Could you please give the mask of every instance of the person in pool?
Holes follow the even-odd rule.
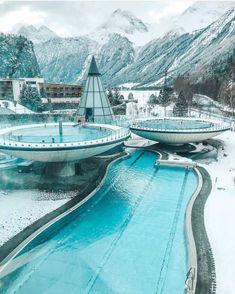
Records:
[[[81,125],[82,123],[81,119],[78,119],[77,122],[78,123],[73,125],[74,127],[77,126]]]

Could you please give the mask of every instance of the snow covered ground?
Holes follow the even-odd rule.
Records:
[[[235,282],[234,278],[235,274],[235,231],[234,227],[235,221],[235,132],[227,132],[217,137],[223,142],[224,149],[219,151],[218,161],[205,166],[211,175],[213,186],[211,195],[209,197],[205,207],[205,223],[215,260],[217,285],[217,294],[231,294],[235,293]]]
[[[6,191],[0,190],[0,246],[4,244],[8,240],[35,221],[62,205],[71,198],[75,196],[75,192],[58,192],[54,193],[48,192],[43,192],[35,190],[24,190]]]
[[[6,108],[6,104],[7,105],[7,109],[8,109],[14,112],[15,113],[23,114],[23,113],[27,114],[29,113],[33,113],[32,111],[18,103],[17,102],[16,107],[13,102],[8,100],[1,100],[0,103],[0,107],[2,108]]]
[[[148,100],[149,100],[150,95],[153,94],[157,96],[158,96],[159,92],[160,91],[154,90],[145,90],[147,91],[141,90],[123,90],[119,92],[121,93],[119,94],[123,95],[125,99],[129,99],[128,98],[129,93],[132,93],[134,97],[134,99],[137,99],[138,101],[138,106],[141,107],[145,106],[146,105]]]

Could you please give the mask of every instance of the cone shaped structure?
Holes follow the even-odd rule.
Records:
[[[105,90],[103,86],[98,68],[95,59],[93,55],[91,62],[88,74],[85,85],[84,91],[80,101],[78,112],[79,115],[85,116],[86,121],[100,123],[110,123],[113,119],[113,112]]]

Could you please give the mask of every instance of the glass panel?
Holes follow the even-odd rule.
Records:
[[[99,116],[103,115],[103,111],[102,108],[95,108],[94,111],[95,115],[99,115]]]
[[[98,77],[94,77],[94,90],[95,92],[99,92],[100,90],[98,86]]]
[[[84,115],[85,113],[85,108],[79,108],[78,114],[80,115]]]
[[[101,99],[100,95],[101,94],[96,92],[95,94],[95,98],[94,101],[95,107],[102,107]]]
[[[108,107],[109,106],[107,100],[108,99],[104,92],[101,93],[102,105],[104,107]]]
[[[104,108],[104,114],[106,115],[110,115],[111,114],[110,109],[111,108]]]
[[[86,107],[92,107],[93,109],[93,92],[88,92],[87,94]]]
[[[80,101],[80,105],[78,106],[82,107],[85,107],[86,100],[86,96],[87,94],[85,91],[82,96]]]
[[[89,86],[88,90],[89,92],[93,92],[94,90],[94,85],[93,87],[94,83],[94,77],[90,77],[87,79],[91,82],[89,82]]]
[[[91,79],[88,78],[85,85],[84,91],[85,93],[88,89],[89,81]]]

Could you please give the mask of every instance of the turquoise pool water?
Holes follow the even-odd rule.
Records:
[[[57,124],[57,126],[35,127],[24,129],[17,130],[12,132],[10,138],[22,142],[38,143],[41,142],[50,143],[54,141],[55,143],[61,142],[65,142],[84,141],[93,140],[103,138],[110,135],[111,131],[103,128],[99,128],[87,126],[69,126],[63,125],[63,133],[62,138],[59,133],[59,128]],[[7,136],[8,139],[8,135]]]
[[[102,294],[121,293],[130,294],[156,293],[175,294],[184,293],[184,286],[187,270],[187,260],[184,230],[184,218],[187,202],[197,186],[197,178],[196,174],[183,168],[155,167],[156,154],[150,152],[137,150],[127,159],[120,160],[112,165],[104,182],[99,191],[85,204],[70,215],[42,233],[24,248],[13,260],[2,274],[6,275],[0,279],[0,292],[7,293],[33,294],[86,293],[98,293]]]
[[[178,119],[176,120],[164,119],[160,119],[162,120],[149,120],[137,122],[137,125],[140,127],[147,128],[151,128],[175,130],[186,130],[197,129],[210,128],[214,126],[214,124],[206,121],[196,120],[182,120]]]

